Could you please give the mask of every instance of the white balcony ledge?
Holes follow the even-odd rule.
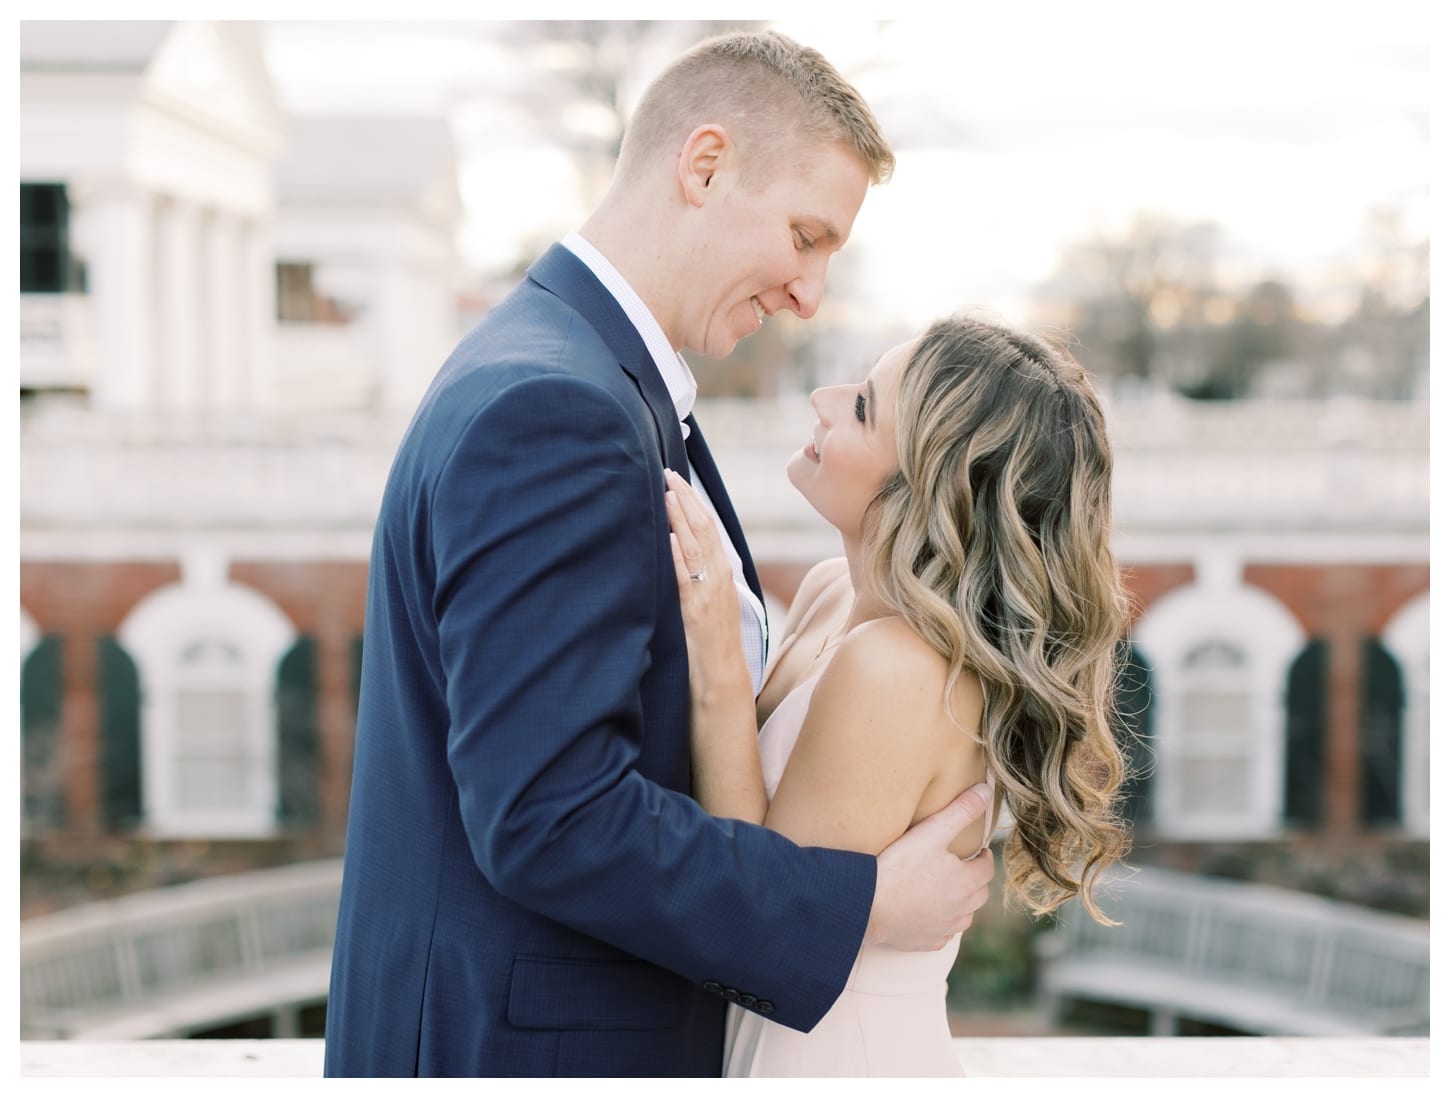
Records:
[[[1047,1037],[1043,1038],[957,1038],[956,1047],[968,1077],[1096,1077],[1101,1078],[1238,1077],[1429,1077],[1429,1038],[1120,1038]],[[110,1042],[21,1041],[21,1077],[321,1077],[324,1042],[316,1039],[296,1040],[173,1040]]]

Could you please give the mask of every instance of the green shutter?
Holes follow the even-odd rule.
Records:
[[[49,634],[33,649],[22,665],[20,692],[22,764],[22,818],[31,833],[61,827],[65,821],[65,791],[60,766],[59,738],[63,682],[61,637]]]
[[[1402,676],[1398,663],[1376,637],[1364,640],[1361,705],[1361,810],[1363,822],[1373,824],[1398,824],[1402,817],[1401,793],[1404,691]]]
[[[1140,652],[1125,640],[1118,647],[1118,678],[1115,695],[1114,730],[1124,757],[1126,774],[1121,793],[1123,816],[1133,824],[1148,824],[1152,818],[1152,773],[1154,764],[1151,672]]]
[[[70,289],[69,254],[69,224],[70,210],[66,186],[60,183],[21,183],[19,199],[20,213],[20,287],[22,293],[63,293]]]
[[[1314,825],[1322,818],[1324,754],[1326,734],[1328,645],[1323,639],[1312,639],[1294,660],[1288,675],[1283,813],[1286,822],[1299,825]]]
[[[278,745],[278,820],[285,826],[309,826],[319,821],[319,766],[320,740],[318,723],[317,670],[317,643],[311,636],[302,636],[284,656],[278,666],[276,706]]]
[[[113,636],[104,636],[97,641],[100,714],[102,814],[107,825],[115,830],[135,827],[142,820],[142,777],[140,709],[141,695],[139,673],[132,658]]]
[[[351,668],[351,684],[354,716],[356,716],[359,707],[362,671],[363,647],[363,634],[356,634],[353,638],[350,646]]]

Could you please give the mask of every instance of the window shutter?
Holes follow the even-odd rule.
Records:
[[[1317,824],[1322,816],[1324,748],[1327,713],[1327,680],[1328,646],[1323,639],[1313,639],[1303,649],[1290,667],[1288,682],[1285,757],[1284,817],[1288,823],[1307,825]]]
[[[1146,824],[1152,821],[1152,796],[1151,777],[1154,764],[1151,671],[1138,650],[1124,641],[1119,648],[1119,672],[1115,697],[1114,730],[1123,753],[1127,774],[1121,792],[1123,816],[1133,824]]]
[[[22,293],[62,293],[79,288],[73,285],[74,273],[70,270],[69,236],[70,209],[66,186],[60,183],[20,183],[20,288]]]
[[[278,664],[276,710],[278,744],[278,819],[283,825],[306,826],[316,823],[319,817],[319,746],[317,679],[317,644],[313,636],[301,636]]]
[[[363,634],[358,634],[353,637],[350,648],[351,683],[354,717],[357,713],[360,701],[363,648]]]
[[[101,764],[102,814],[108,826],[117,829],[134,828],[142,819],[141,725],[140,718],[141,689],[138,670],[132,658],[114,637],[104,636],[97,641],[100,685]]]
[[[1404,695],[1402,675],[1398,663],[1374,636],[1364,640],[1361,710],[1361,809],[1363,822],[1374,824],[1396,824],[1402,820],[1401,788],[1402,730]]]
[[[62,642],[60,636],[48,635],[40,641],[25,660],[21,669],[20,698],[22,755],[22,819],[30,832],[63,826],[65,814],[64,784],[59,769],[59,741],[62,689]]]

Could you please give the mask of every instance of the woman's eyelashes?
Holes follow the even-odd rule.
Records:
[[[856,418],[862,423],[866,423],[866,399],[864,394],[858,393],[855,399],[855,404],[854,409]]]

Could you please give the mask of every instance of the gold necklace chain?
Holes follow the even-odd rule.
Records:
[[[836,647],[844,637],[845,630],[844,624],[836,630],[828,631],[822,641],[821,645],[813,659],[813,663],[819,661],[828,649]]]

